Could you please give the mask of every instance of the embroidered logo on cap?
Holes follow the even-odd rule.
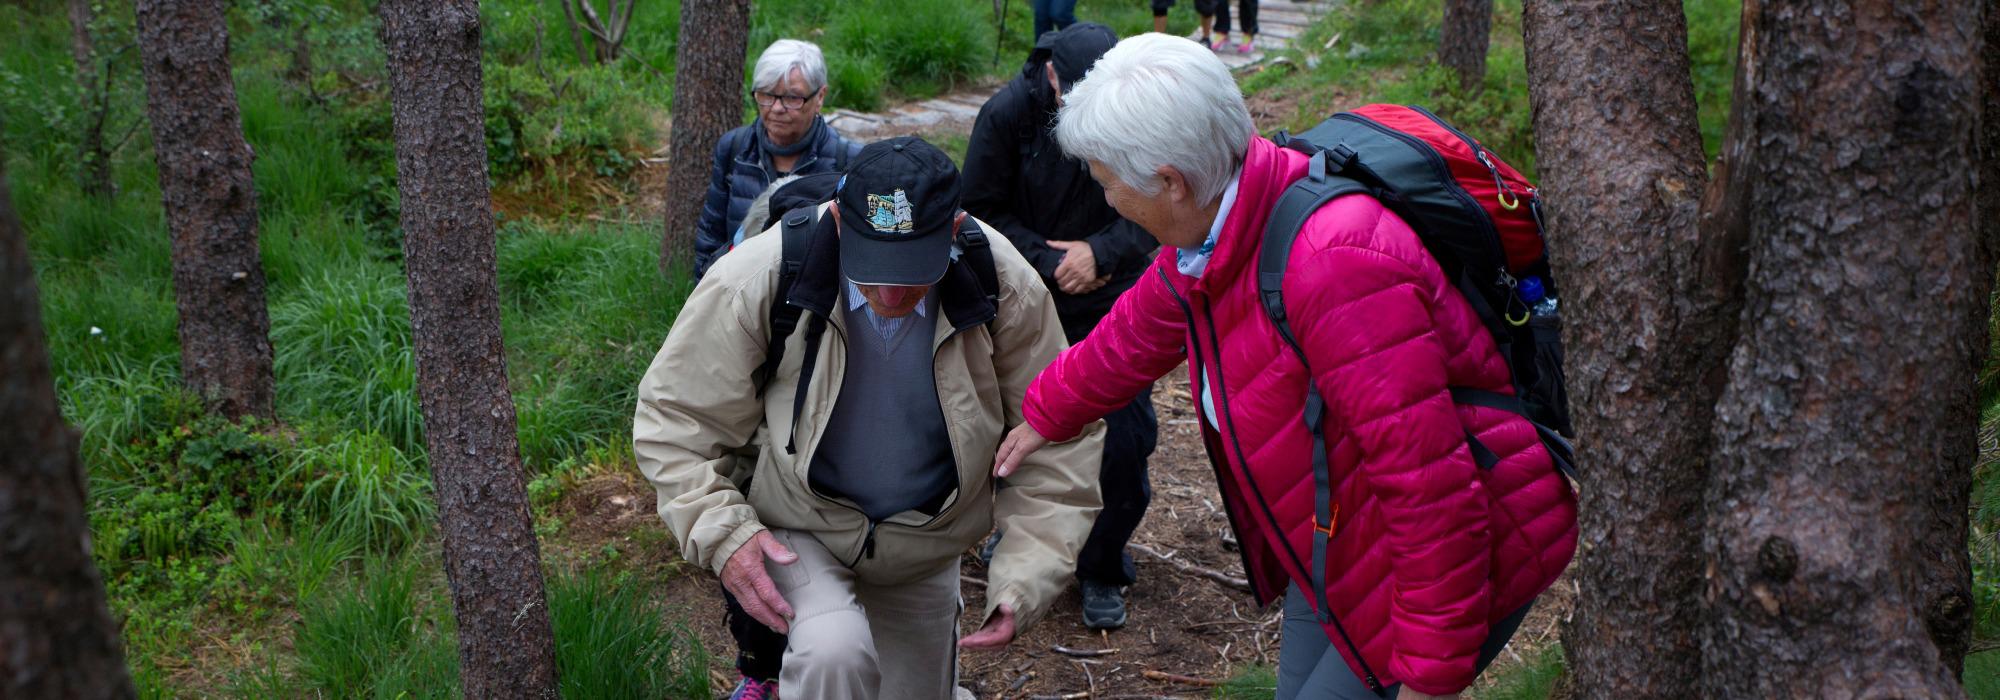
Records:
[[[868,212],[866,217],[870,225],[879,233],[889,234],[898,233],[909,233],[913,231],[912,209],[903,189],[898,188],[889,196],[873,194],[867,195]]]

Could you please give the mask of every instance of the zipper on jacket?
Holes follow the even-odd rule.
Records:
[[[1201,418],[1214,419],[1203,411],[1199,397],[1206,388],[1205,369],[1203,365],[1205,358],[1198,341],[1189,344],[1194,351],[1197,381],[1193,386],[1195,401],[1194,410],[1197,416],[1197,428],[1208,430],[1207,426],[1201,425]],[[1168,292],[1180,307],[1187,319],[1190,333],[1195,329],[1195,320],[1191,307],[1167,277],[1163,268],[1155,268]],[[1219,487],[1228,477],[1227,469],[1212,454],[1208,454],[1209,461]],[[1249,556],[1249,547],[1239,543],[1238,550],[1239,560],[1247,577],[1253,571]],[[1226,511],[1233,510],[1225,498],[1224,505]],[[1234,514],[1230,513],[1231,527],[1235,527]]]

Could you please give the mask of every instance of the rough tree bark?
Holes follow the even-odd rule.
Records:
[[[84,114],[78,146],[77,178],[80,189],[87,195],[98,198],[108,198],[115,192],[109,153],[105,143],[104,132],[109,110],[109,97],[97,64],[91,27],[94,17],[93,0],[67,0],[67,13],[71,28],[71,50],[75,68],[74,77]]]
[[[517,442],[515,414],[508,383],[497,294],[494,222],[486,171],[479,18],[476,0],[383,0],[380,10],[389,68],[409,300],[426,441],[440,507],[445,563],[458,624],[463,689],[465,697],[555,697],[557,689],[553,641]]]
[[[671,107],[672,122],[663,242],[659,264],[662,275],[670,275],[676,264],[692,260],[693,241],[710,172],[708,166],[720,137],[741,122],[743,99],[742,93],[751,0],[684,0],[681,6],[680,31],[683,38],[700,37],[699,41],[685,40],[678,42],[674,98]]]
[[[1711,608],[1703,638],[1703,694],[1754,697],[1962,697],[1948,653],[1964,654],[1971,603],[1965,545],[1969,478],[1975,455],[1975,380],[1982,357],[1993,267],[1977,238],[1975,157],[1979,110],[1980,0],[1932,1],[1920,12],[1893,0],[1832,5],[1784,2],[1747,3],[1744,8],[1745,111],[1756,124],[1742,176],[1754,183],[1743,216],[1751,235],[1742,334],[1719,405],[1705,539]],[[1943,652],[1932,634],[1945,638],[1955,652]]]
[[[107,608],[104,588],[92,558],[85,502],[85,473],[77,455],[77,436],[63,420],[54,391],[39,309],[38,295],[21,225],[13,209],[0,156],[0,534],[0,620],[0,697],[24,700],[47,698],[131,698],[135,694],[124,664],[118,629]]]
[[[1478,90],[1483,84],[1489,45],[1492,11],[1492,0],[1446,0],[1444,16],[1440,34],[1439,60],[1442,65],[1454,71],[1459,78],[1461,90],[1469,92]]]
[[[183,381],[217,413],[231,418],[272,416],[273,380],[264,276],[258,251],[256,201],[251,168],[252,152],[243,135],[228,59],[228,40],[224,0],[138,0],[136,16],[146,84],[148,116],[155,142],[160,184],[172,240],[173,280],[177,305]]]
[[[1524,34],[1547,228],[1562,293],[1570,364],[1567,368],[1583,459],[1591,473],[1580,499],[1580,561],[1575,576],[1581,593],[1564,640],[1579,697],[1692,698],[1699,670],[1701,492],[1708,472],[1709,430],[1723,364],[1734,336],[1733,307],[1741,263],[1722,227],[1703,227],[1700,214],[1705,172],[1681,3],[1658,0],[1570,3],[1524,2]]]

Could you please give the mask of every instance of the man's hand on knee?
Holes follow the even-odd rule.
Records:
[[[797,556],[777,541],[769,531],[758,533],[731,555],[724,565],[721,576],[722,583],[738,600],[751,617],[780,633],[789,633],[789,619],[795,614],[766,571],[764,562],[766,558],[780,566],[793,565],[797,560]]]
[[[1015,624],[1015,615],[1012,606],[1002,602],[984,625],[974,633],[961,639],[958,646],[967,649],[1000,649],[1012,642],[1016,633]]]

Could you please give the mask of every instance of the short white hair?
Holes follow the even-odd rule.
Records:
[[[1160,167],[1171,166],[1183,175],[1200,204],[1216,202],[1239,169],[1255,130],[1240,89],[1225,65],[1211,50],[1187,39],[1155,32],[1126,38],[1106,52],[1062,100],[1055,136],[1066,155],[1098,163],[1124,184],[1147,196],[1158,195],[1162,184],[1156,177]]]
[[[769,208],[771,198],[782,187],[801,178],[801,175],[789,175],[775,180],[758,195],[752,202],[741,226],[742,238],[746,239],[756,236],[767,228],[772,217]]]
[[[809,92],[817,93],[827,83],[827,70],[821,48],[811,42],[789,39],[779,39],[766,48],[759,57],[754,67],[752,85],[753,90],[770,92],[795,69],[799,71],[807,84]]]

